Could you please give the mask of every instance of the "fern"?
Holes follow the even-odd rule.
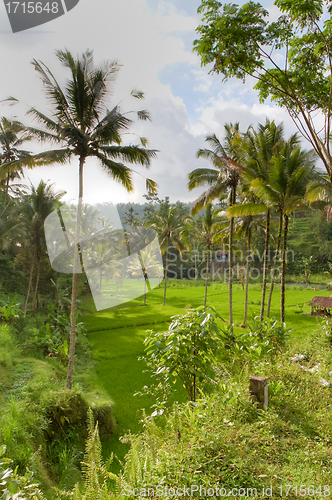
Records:
[[[109,500],[110,498],[107,486],[108,480],[113,480],[118,481],[118,477],[108,471],[109,462],[105,465],[102,459],[102,451],[98,428],[98,422],[94,424],[93,414],[91,408],[88,411],[88,429],[89,433],[86,445],[86,450],[84,460],[82,463],[82,469],[84,481],[84,493],[82,494],[77,484],[73,492],[73,500]],[[113,457],[111,456],[110,462]]]

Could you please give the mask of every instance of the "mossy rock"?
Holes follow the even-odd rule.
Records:
[[[52,439],[57,439],[65,436],[69,430],[75,428],[83,439],[86,439],[87,433],[87,418],[88,404],[83,396],[79,391],[71,390],[62,390],[58,391],[52,391],[44,402],[46,415],[50,422],[50,423],[45,433]]]
[[[116,419],[113,414],[112,406],[105,404],[99,405],[92,405],[92,411],[95,422],[98,421],[99,433],[101,440],[107,439],[111,434],[115,432],[117,425]]]
[[[81,392],[76,390],[60,390],[58,391],[52,391],[44,402],[46,416],[50,422],[46,432],[49,439],[63,438],[69,433],[74,431],[79,439],[87,439],[87,417],[89,405],[87,400]],[[98,422],[101,439],[106,438],[116,430],[116,423],[111,405],[103,403],[99,405],[94,403],[91,407],[92,409],[94,420]]]

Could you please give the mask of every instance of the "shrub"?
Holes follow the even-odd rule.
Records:
[[[191,400],[196,401],[197,390],[212,382],[215,375],[214,367],[217,361],[218,353],[223,344],[221,333],[215,320],[221,319],[214,309],[208,307],[206,311],[202,307],[190,310],[183,316],[173,316],[168,331],[159,333],[150,330],[145,340],[145,360],[152,373],[156,376],[159,384],[162,376],[162,384],[166,392],[171,378],[175,384],[178,377],[182,382]]]

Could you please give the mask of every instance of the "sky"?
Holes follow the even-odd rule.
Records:
[[[268,103],[260,104],[250,79],[244,84],[236,79],[223,84],[220,76],[208,74],[209,68],[201,67],[199,57],[192,51],[193,41],[197,36],[195,30],[201,21],[197,11],[200,0],[80,0],[78,5],[64,15],[44,25],[17,33],[12,33],[4,4],[0,4],[0,46],[2,66],[2,77],[0,81],[0,100],[13,96],[19,100],[19,105],[10,106],[5,102],[0,103],[0,115],[30,123],[30,118],[24,115],[32,105],[51,116],[52,110],[43,93],[42,85],[31,63],[32,59],[42,60],[50,69],[63,86],[68,75],[55,56],[55,51],[66,48],[76,55],[88,49],[93,50],[95,62],[98,64],[105,60],[116,60],[122,65],[118,74],[109,108],[120,102],[122,113],[136,109],[143,104],[130,96],[131,89],[136,88],[145,92],[144,107],[150,112],[151,122],[134,122],[126,140],[137,145],[139,136],[147,137],[150,148],[159,151],[149,170],[139,166],[132,166],[138,173],[133,176],[134,192],[130,194],[104,172],[96,160],[88,159],[84,171],[84,202],[144,203],[145,176],[157,181],[159,198],[169,197],[172,202],[179,200],[186,202],[195,200],[203,189],[197,189],[189,192],[187,188],[187,176],[192,169],[209,166],[206,161],[196,158],[196,150],[205,147],[205,137],[214,133],[222,140],[224,133],[224,124],[238,121],[243,132],[249,126],[265,122],[266,117],[284,123],[286,137],[297,131],[285,111]],[[41,179],[55,183],[55,189],[66,191],[65,201],[75,200],[78,195],[78,162],[75,158],[70,165],[37,168],[25,171],[24,183],[37,185]],[[264,7],[271,8],[272,2],[262,2]],[[276,15],[272,8],[270,16]]]

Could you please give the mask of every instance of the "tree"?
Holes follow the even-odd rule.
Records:
[[[248,297],[249,287],[249,266],[251,254],[252,236],[253,231],[262,228],[262,222],[257,217],[257,215],[261,214],[265,207],[258,203],[256,199],[251,192],[246,192],[246,190],[242,189],[241,203],[233,206],[229,208],[228,213],[236,217],[234,233],[239,238],[245,238],[247,245],[246,267],[245,274],[245,294],[244,317],[241,327],[245,328],[247,324]]]
[[[24,315],[26,315],[27,307],[32,284],[34,270],[36,265],[36,281],[34,295],[32,305],[32,310],[34,310],[38,294],[38,288],[40,272],[40,266],[43,253],[45,249],[44,221],[47,217],[58,205],[61,198],[65,193],[61,192],[55,193],[52,188],[54,184],[47,184],[42,180],[36,189],[32,184],[30,188],[30,193],[21,193],[20,202],[18,206],[20,214],[20,226],[23,231],[23,238],[25,247],[30,256],[30,268],[28,285],[24,307]]]
[[[134,259],[132,263],[128,266],[128,270],[133,276],[137,276],[139,279],[143,274],[144,282],[144,301],[143,305],[146,306],[146,299],[147,283],[151,278],[155,278],[160,276],[160,271],[162,271],[162,267],[157,257],[156,253],[156,249],[154,245],[150,245],[140,251],[138,257]]]
[[[5,117],[0,117],[0,142],[2,150],[0,156],[1,165],[0,166],[0,175],[1,183],[4,185],[5,197],[4,203],[6,206],[9,189],[9,181],[17,178],[21,178],[23,175],[22,165],[21,160],[25,160],[31,157],[31,153],[18,148],[25,142],[31,140],[31,136],[25,126],[21,122],[14,120],[10,120]],[[6,165],[10,164],[15,161],[15,164],[9,168],[6,168]]]
[[[121,112],[119,105],[115,105],[110,111],[107,107],[107,101],[119,68],[118,62],[107,61],[99,67],[95,67],[92,52],[88,50],[76,59],[68,50],[55,52],[63,67],[69,70],[70,78],[63,90],[49,68],[41,61],[33,60],[34,67],[42,81],[46,95],[53,107],[53,113],[50,117],[33,108],[28,112],[40,123],[41,128],[29,128],[30,132],[42,142],[50,142],[59,145],[59,149],[53,149],[34,156],[37,160],[42,158],[50,163],[67,163],[73,156],[79,159],[79,194],[75,240],[75,247],[80,248],[78,244],[82,217],[81,217],[83,193],[83,171],[86,160],[91,157],[95,158],[112,178],[119,182],[129,191],[133,190],[131,175],[132,170],[122,162],[135,163],[148,167],[152,158],[156,155],[156,151],[146,149],[146,139],[141,138],[141,145],[122,145],[122,134],[128,130],[132,123],[131,119]],[[69,362],[66,388],[70,389],[72,385],[74,365],[76,325],[77,293],[80,271],[79,252],[75,252],[74,269],[72,285]],[[149,115],[144,109],[138,112],[138,119],[148,119]],[[131,95],[139,100],[145,96],[141,91],[134,90]],[[147,178],[147,188],[154,191],[156,186],[154,182]]]
[[[198,220],[193,218],[189,221],[189,231],[193,228],[198,238],[198,240],[202,242],[206,248],[206,260],[205,283],[204,311],[206,309],[209,266],[212,245],[220,240],[222,232],[221,223],[219,216],[220,209],[215,209],[212,203],[208,203],[205,208],[205,214],[200,218]]]
[[[229,201],[228,206],[230,207],[236,203],[236,192],[240,177],[241,166],[238,162],[239,158],[239,143],[241,136],[239,130],[239,123],[233,124],[224,124],[226,134],[223,146],[216,135],[206,137],[206,141],[211,145],[212,149],[199,149],[196,157],[210,160],[214,168],[206,169],[200,168],[196,169],[189,174],[189,181],[188,186],[189,190],[202,186],[211,186],[195,202],[191,212],[193,215],[213,200],[221,197],[227,190],[229,193]],[[229,267],[229,313],[231,328],[231,332],[233,328],[232,289],[233,277],[233,230],[234,220],[231,215],[229,230],[229,259],[228,263]]]
[[[289,214],[295,210],[301,208],[304,203],[304,198],[309,184],[316,179],[318,175],[314,168],[315,162],[315,157],[312,151],[304,151],[291,140],[286,142],[279,155],[273,158],[272,162],[273,166],[271,173],[271,182],[269,186],[262,186],[260,187],[256,184],[254,191],[259,197],[269,199],[276,206],[280,214],[280,226],[284,225],[284,233],[282,249],[281,268],[281,322],[285,322],[285,285],[286,263],[286,256]]]
[[[224,333],[218,329],[217,320],[223,320],[212,307],[205,310],[201,307],[196,309],[192,309],[182,316],[174,316],[167,332],[156,333],[150,330],[144,342],[146,355],[144,359],[156,377],[166,374],[166,383],[173,378],[173,382],[180,378],[187,391],[191,401],[195,402],[198,387],[211,383],[216,373],[215,369],[218,361],[218,354],[223,346]]]
[[[185,246],[183,240],[182,235],[185,213],[182,206],[177,205],[171,206],[167,197],[165,201],[161,202],[160,207],[158,211],[149,215],[145,225],[153,228],[157,232],[162,253],[165,255],[165,267],[164,294],[163,305],[167,304],[166,303],[167,277],[168,271],[169,249],[172,244],[180,253]]]
[[[250,190],[256,194],[254,189],[254,185],[263,186],[268,184],[271,167],[271,159],[279,150],[283,144],[283,128],[282,124],[276,125],[274,121],[270,122],[267,118],[266,123],[258,125],[257,131],[249,129],[243,137],[241,143],[241,156],[242,172],[245,178],[246,182],[250,183]],[[263,321],[265,306],[266,287],[267,281],[270,232],[271,203],[267,202],[265,208],[254,203],[244,204],[240,208],[236,208],[237,215],[256,215],[265,211],[266,215],[265,238],[263,273],[262,295],[260,316],[260,320]],[[230,209],[229,214],[233,213]]]
[[[270,99],[286,109],[298,130],[309,142],[325,166],[331,184],[332,182],[332,159],[330,147],[332,92],[332,59],[331,54],[332,24],[329,18],[325,20],[325,8],[331,15],[332,7],[330,1],[318,0],[301,0],[294,2],[287,0],[275,0],[274,4],[281,10],[280,15],[276,21],[268,22],[269,12],[258,3],[251,1],[240,7],[235,4],[223,4],[216,0],[203,0],[197,11],[203,14],[203,24],[197,28],[200,38],[194,41],[194,49],[201,58],[202,65],[214,64],[211,71],[222,75],[224,80],[234,77],[243,81],[249,76],[253,77],[257,82],[254,88],[258,91],[261,102]]]

